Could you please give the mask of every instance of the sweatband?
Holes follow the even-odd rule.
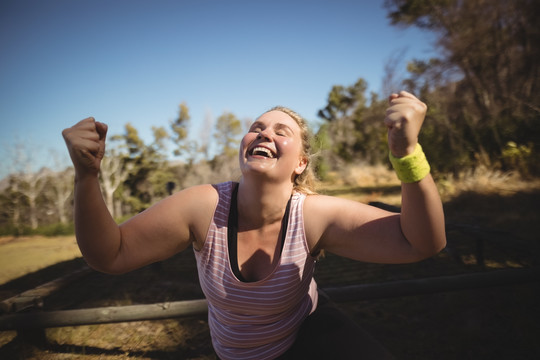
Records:
[[[429,174],[430,170],[430,166],[427,160],[420,144],[418,142],[415,149],[412,153],[400,158],[395,157],[390,151],[389,155],[389,159],[399,179],[404,183],[413,183],[421,180]]]

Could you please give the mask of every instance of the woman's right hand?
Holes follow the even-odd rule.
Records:
[[[64,129],[62,133],[75,169],[76,174],[79,178],[85,176],[97,176],[99,172],[101,161],[104,158],[106,133],[108,128],[106,124],[95,121],[95,118],[90,117],[81,121],[69,128]]]

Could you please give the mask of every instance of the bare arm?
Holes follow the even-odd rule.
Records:
[[[164,200],[119,226],[110,215],[102,196],[98,179],[99,168],[105,149],[106,125],[87,118],[70,128],[64,130],[63,135],[76,171],[75,194],[75,226],[77,241],[84,257],[90,266],[101,271],[111,273],[122,273],[168,257],[184,249],[194,241],[202,241],[205,235],[204,226],[210,222],[215,190],[210,186],[202,186],[184,190]]]
[[[446,244],[444,217],[441,200],[432,177],[428,175],[418,182],[402,184],[402,207],[401,214],[390,213],[367,205],[351,201],[321,196],[311,196],[306,199],[306,233],[312,250],[317,251],[323,249],[336,254],[363,261],[385,263],[401,263],[417,261],[433,255],[440,251]],[[412,152],[416,146],[418,133],[423,122],[426,110],[425,105],[409,93],[401,92],[390,97],[390,104],[385,121],[388,128],[389,148],[395,156],[404,156]]]

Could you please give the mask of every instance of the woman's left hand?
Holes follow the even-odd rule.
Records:
[[[388,138],[389,148],[392,154],[396,157],[403,157],[413,152],[418,141],[418,135],[427,111],[427,105],[406,91],[402,91],[398,94],[392,94],[389,98],[389,106],[386,111],[386,116],[384,122],[388,129]]]

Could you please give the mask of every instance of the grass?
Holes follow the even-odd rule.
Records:
[[[23,237],[0,237],[0,285],[29,273],[34,272],[65,260],[70,260],[81,256],[79,249],[73,236],[48,237],[38,236],[27,236]]]
[[[538,329],[540,284],[532,283],[519,285],[346,303],[339,304],[341,308],[401,359],[526,359],[539,358]],[[458,274],[504,268],[538,266],[540,252],[538,206],[540,199],[540,184],[536,181],[524,181],[512,174],[493,173],[485,170],[456,179],[442,179],[438,182],[444,202],[447,223],[462,225],[448,230],[448,249],[433,258],[414,264],[390,265],[369,264],[352,261],[329,254],[318,264],[316,278],[321,287]],[[214,359],[205,316],[195,318],[58,328],[45,330],[45,343],[31,345],[14,332],[0,332],[0,359],[107,359]],[[163,262],[119,276],[92,273],[46,299],[44,308],[48,310],[146,303],[201,298],[193,256],[189,250]],[[11,245],[7,258],[11,271],[27,275],[13,275],[0,288],[0,296],[5,298],[74,270],[83,264],[80,258],[70,259],[68,248],[74,246],[73,238],[65,237],[51,241],[47,238],[24,238],[4,242],[0,247],[0,255],[6,246]],[[379,168],[376,181],[360,174],[366,169],[350,169],[362,182],[336,181],[323,187],[320,192],[364,202],[377,201],[399,206],[399,183]],[[477,247],[478,242],[483,243],[483,263],[479,262]],[[42,261],[31,268],[24,258]],[[0,271],[3,275],[5,264],[0,258]],[[30,255],[35,250],[39,255]]]

